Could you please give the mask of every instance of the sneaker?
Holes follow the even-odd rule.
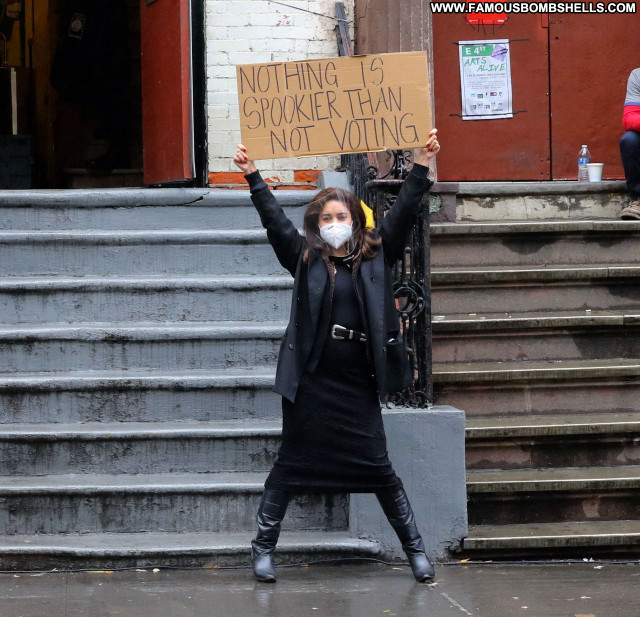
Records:
[[[621,219],[625,220],[629,220],[640,219],[640,200],[635,200],[630,203],[627,207],[622,210],[621,215]]]

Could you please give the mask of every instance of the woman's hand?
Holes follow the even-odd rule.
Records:
[[[432,160],[440,150],[440,145],[437,138],[437,129],[435,128],[430,131],[429,136],[424,148],[420,150],[416,163],[429,167]]]
[[[257,171],[254,161],[248,159],[246,148],[243,144],[238,144],[236,154],[233,160],[237,167],[246,175],[251,173]]]

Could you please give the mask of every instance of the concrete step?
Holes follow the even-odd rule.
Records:
[[[0,478],[0,535],[92,533],[183,532],[199,532],[205,530],[220,532],[252,531],[255,527],[255,516],[263,490],[267,473],[219,472],[215,473],[157,473],[106,475],[102,474],[80,474],[20,477],[6,476]],[[348,529],[348,495],[307,494],[294,496],[288,508],[284,526],[293,530],[336,531]]]
[[[275,378],[275,367],[256,369],[239,369],[174,371],[150,370],[104,371],[79,371],[9,374],[0,372],[0,423],[20,423],[27,419],[32,423],[123,422],[203,421],[241,419],[273,419],[281,417],[281,397],[272,392]]]
[[[536,362],[456,363],[434,365],[434,396],[437,404],[450,405],[466,411],[468,417],[479,416],[515,416],[593,413],[628,412],[636,411],[638,398],[640,394],[640,359],[620,359],[604,360],[581,360]]]
[[[202,272],[213,273],[262,274],[285,273],[277,261],[263,229],[222,229],[212,226],[193,229],[117,229],[23,230],[0,231],[0,258],[5,265],[4,274],[14,276],[53,274],[77,275],[150,274],[192,274]],[[627,264],[640,243],[640,222],[610,221],[581,221],[577,222],[441,224],[432,225],[432,262],[435,267],[499,267],[511,268],[515,266]]]
[[[259,229],[237,230],[202,229],[190,230],[157,230],[153,229],[135,230],[98,230],[84,229],[56,231],[0,231],[0,260],[3,264],[3,276],[58,275],[74,276],[81,275],[192,275],[201,273],[227,275],[286,275],[286,270],[280,266],[268,241],[265,230]]]
[[[457,193],[453,208],[444,208],[451,220],[456,220],[461,222],[510,220],[519,221],[533,221],[549,219],[560,220],[605,219],[618,219],[621,211],[630,201],[624,181],[604,181],[600,183],[594,183],[570,181],[549,181],[545,182],[483,182],[437,183],[441,191]]]
[[[163,188],[156,189],[37,190],[3,191],[0,195],[0,230],[124,230],[174,230],[178,221],[180,229],[261,229],[259,217],[250,199],[249,191]],[[310,200],[314,193],[305,191],[277,190],[277,197],[285,212],[298,225],[302,225],[304,207]]]
[[[493,418],[472,418],[468,421],[466,431],[466,464],[468,470],[529,469],[548,469],[556,467],[571,467],[640,465],[640,411],[627,413],[573,414],[540,416]]]
[[[0,364],[6,372],[55,370],[62,366],[69,370],[124,369],[142,367],[163,369],[220,368],[235,366],[258,366],[276,363],[280,341],[286,327],[287,321],[238,321],[196,322],[179,322],[68,323],[0,325]],[[433,316],[433,355],[435,363],[546,360],[614,359],[620,357],[640,357],[640,320],[640,316],[622,311],[583,312],[579,313],[548,313]]]
[[[164,370],[217,369],[232,367],[257,367],[276,364],[281,338],[286,328],[287,322],[249,322],[245,321],[191,322],[174,322],[47,324],[0,326],[0,364],[7,373],[22,372],[54,371],[64,366],[66,370],[108,370],[144,368]]]
[[[288,276],[173,276],[118,277],[84,276],[0,277],[0,312],[4,324],[26,323],[83,322],[101,322],[107,318],[114,322],[133,321],[212,321],[232,319],[242,321],[261,321],[286,320],[289,314],[293,277]]]
[[[514,266],[627,264],[640,248],[640,221],[602,220],[566,220],[562,221],[526,221],[432,224],[431,229],[431,258],[435,267],[458,267],[498,266],[510,268]]]
[[[583,310],[562,312],[506,313],[491,314],[433,315],[433,358],[435,363],[466,362],[517,361],[603,359],[613,359],[621,357],[640,357],[640,316],[633,311],[602,311]]]
[[[0,424],[0,476],[38,476],[54,474],[108,474],[181,473],[207,473],[215,471],[268,472],[275,460],[281,439],[281,421],[242,420],[215,422],[100,422],[69,424]]]
[[[640,466],[630,466],[506,470],[490,471],[480,470],[467,472],[467,489],[469,497],[469,524],[512,524],[566,522],[584,520],[640,520]]]
[[[255,536],[255,532],[227,533],[209,531],[189,533],[121,533],[38,535],[16,535],[0,537],[0,570],[43,570],[67,568],[83,568],[106,569],[120,567],[167,566],[183,567],[250,566],[250,541]],[[379,557],[381,550],[380,545],[375,542],[354,537],[347,532],[295,532],[284,529],[280,537],[274,559],[276,564],[299,563],[327,559],[363,557]]]
[[[468,535],[463,542],[464,552],[475,557],[482,556],[488,557],[539,556],[572,556],[587,557],[604,553],[637,553],[640,545],[640,520],[621,520],[619,521],[585,521],[550,523],[502,525],[478,525],[470,526]]]
[[[434,315],[469,313],[529,312],[545,312],[590,310],[636,310],[640,304],[640,286],[637,281],[640,276],[640,266],[629,263],[625,265],[575,265],[496,267],[434,268],[432,272],[432,306]]]

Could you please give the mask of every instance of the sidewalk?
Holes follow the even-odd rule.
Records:
[[[538,565],[451,565],[438,567],[436,584],[415,584],[408,568],[369,564],[280,568],[278,584],[268,585],[254,582],[250,570],[196,570],[124,571],[109,573],[0,574],[0,616],[5,617],[201,617],[397,617],[639,617],[640,564],[597,563]]]

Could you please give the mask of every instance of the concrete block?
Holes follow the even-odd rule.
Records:
[[[211,71],[211,68],[215,66],[230,66],[229,55],[227,52],[215,51],[208,50],[206,54],[206,59],[207,63],[208,71]]]
[[[243,51],[234,52],[232,59],[234,64],[248,64],[268,62],[272,62],[272,54],[268,52],[250,52],[248,43]],[[237,93],[236,95],[236,101],[237,99]]]
[[[224,78],[217,76],[210,76],[207,81],[207,86],[209,91],[222,92],[232,92],[233,88],[232,87],[235,82],[235,79],[229,78]]]
[[[289,26],[293,24],[294,18],[292,9],[289,13],[284,13],[279,10],[269,13],[258,13],[250,15],[250,24],[257,26]]]
[[[316,37],[316,31],[314,27],[306,26],[301,27],[297,26],[287,27],[273,28],[272,35],[275,38],[295,40],[302,40],[306,42]]]
[[[216,40],[211,40],[207,42],[207,50],[215,52],[220,51],[233,53],[247,50],[249,45],[248,37],[244,35],[244,29],[240,32],[243,32],[242,38],[235,38]]]
[[[212,119],[224,119],[228,118],[229,114],[229,107],[224,105],[210,105],[207,109],[208,117]]]
[[[216,13],[212,18],[208,20],[207,26],[227,27],[238,26],[248,26],[249,22],[249,13],[240,11],[232,11],[230,12]]]
[[[329,57],[336,54],[336,44],[335,40],[328,38],[321,40],[315,40],[309,41],[308,49],[310,54],[319,54],[324,55]]]
[[[272,13],[277,5],[273,5],[266,0],[232,0],[230,3],[230,9],[234,12],[248,15],[262,13]]]
[[[236,78],[236,67],[233,65],[217,65],[209,67],[208,76],[211,78],[225,78],[235,80]]]
[[[232,158],[224,158],[216,157],[214,158],[209,158],[209,163],[208,168],[210,172],[228,172],[235,171],[238,169],[233,162]]]
[[[352,192],[354,190],[349,180],[348,174],[346,172],[322,171],[318,177],[317,188],[320,190],[331,187],[340,188],[346,191]]]
[[[237,93],[233,92],[217,92],[209,90],[208,93],[208,99],[210,104],[229,104],[237,102]]]
[[[206,39],[209,41],[227,39],[229,38],[229,32],[231,31],[228,27],[222,26],[206,26]]]
[[[435,406],[429,409],[394,408],[383,412],[389,455],[394,468],[402,480],[410,500],[428,555],[435,560],[449,559],[451,551],[458,549],[468,530],[466,498],[465,445],[465,413],[458,409],[446,406]],[[350,500],[350,532],[362,538],[375,538],[382,546],[387,558],[405,558],[399,542],[373,494],[352,494]]]
[[[231,4],[231,0],[206,0],[206,8],[205,10],[207,14],[212,15],[219,13],[227,13],[229,10],[229,5]]]
[[[251,51],[256,52],[281,52],[283,44],[281,40],[265,39],[257,39],[250,42],[250,47]]]

